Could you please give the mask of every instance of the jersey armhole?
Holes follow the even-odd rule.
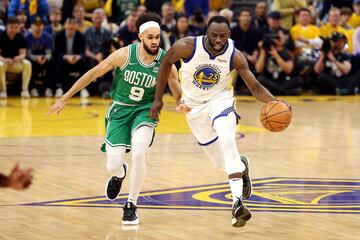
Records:
[[[192,53],[193,54],[189,55],[191,56],[185,59],[183,59],[183,62],[186,63],[190,61],[193,57],[195,53],[196,49],[196,47],[197,37],[194,37],[194,45]]]
[[[236,49],[233,41],[232,46],[233,44],[233,50],[231,54],[230,59],[229,67],[230,73],[233,69],[233,60]]]
[[[121,70],[125,69],[130,61],[131,55],[131,46],[133,45],[130,45],[126,48],[128,48],[128,51],[127,58],[124,64],[121,68],[119,66],[120,71]]]

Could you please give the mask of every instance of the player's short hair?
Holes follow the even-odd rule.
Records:
[[[226,23],[228,27],[229,28],[230,28],[230,24],[228,20],[228,19],[223,16],[216,15],[218,16],[213,16],[208,22],[208,27],[210,27],[210,26],[213,22],[218,23]]]
[[[137,18],[136,23],[136,27],[138,32],[139,32],[139,28],[142,24],[150,21],[154,21],[158,23],[161,27],[161,18],[158,14],[150,12],[142,14]]]

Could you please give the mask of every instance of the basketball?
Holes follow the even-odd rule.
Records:
[[[288,127],[291,122],[292,116],[292,111],[289,105],[281,101],[271,101],[262,107],[260,114],[260,119],[263,126],[268,130],[274,132],[279,132],[284,130]]]

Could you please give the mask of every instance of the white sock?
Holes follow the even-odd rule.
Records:
[[[229,183],[232,195],[233,201],[233,207],[235,203],[239,198],[242,199],[243,185],[243,179],[241,178],[232,178],[234,179],[229,179]]]
[[[129,194],[128,201],[129,201],[136,205],[138,197],[143,185],[146,175],[146,163],[145,154],[151,142],[153,134],[154,128],[147,126],[142,126],[136,130],[133,134],[132,139],[132,168],[130,173],[129,188]]]

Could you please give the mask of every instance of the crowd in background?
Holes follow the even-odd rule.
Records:
[[[279,95],[322,94],[358,94],[360,81],[360,0],[344,0],[340,1],[324,0],[313,1],[301,0],[278,0],[258,2],[254,8],[241,8],[237,10],[233,7],[235,0],[170,0],[66,0],[62,1],[50,0],[6,0],[0,2],[0,98],[6,98],[11,94],[20,94],[24,98],[44,96],[49,97],[61,97],[77,78],[119,48],[139,41],[135,23],[139,15],[148,11],[159,13],[162,18],[161,47],[166,50],[177,40],[184,37],[202,35],[206,33],[208,19],[216,15],[222,15],[229,19],[231,27],[231,38],[238,49],[242,51],[248,61],[250,68],[260,82],[274,94]],[[107,99],[111,87],[112,73],[110,72],[79,93],[82,98],[97,95]],[[248,94],[247,89],[239,76],[235,83],[235,94]]]

